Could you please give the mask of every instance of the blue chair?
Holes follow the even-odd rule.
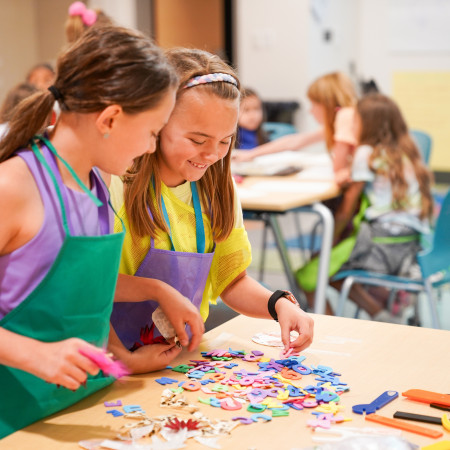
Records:
[[[422,155],[422,158],[426,165],[429,165],[429,161],[431,156],[432,142],[431,136],[423,131],[415,130],[410,130],[410,134],[411,134]]]
[[[450,227],[450,189],[444,199],[441,210],[437,219],[434,231],[429,240],[430,246],[420,252],[417,256],[422,275],[422,279],[414,280],[403,277],[387,275],[361,270],[352,270],[340,272],[333,277],[333,281],[345,279],[341,291],[336,314],[342,317],[345,304],[353,284],[358,283],[363,285],[382,286],[396,291],[401,290],[412,292],[425,292],[430,310],[433,328],[441,328],[437,311],[436,299],[433,294],[434,289],[450,282],[450,235],[448,231]]]
[[[270,141],[274,140],[285,135],[297,133],[297,131],[294,125],[288,123],[276,122],[264,122],[262,126],[263,129],[267,134]]]

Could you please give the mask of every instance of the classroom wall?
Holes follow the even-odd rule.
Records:
[[[373,77],[383,92],[394,97],[398,102],[410,127],[424,130],[431,134],[433,139],[433,146],[430,167],[436,171],[450,172],[450,116],[447,111],[450,100],[450,30],[448,25],[450,21],[450,2],[438,0],[398,0],[394,2],[390,0],[360,0],[360,39],[358,51],[358,74],[367,77]],[[400,14],[400,19],[392,22],[393,14]]]
[[[30,67],[37,62],[38,57],[37,32],[35,25],[35,9],[34,4],[30,4],[30,0],[16,0],[13,2],[9,0],[0,0],[0,77],[0,101],[3,101],[6,93],[10,88],[23,81]]]
[[[306,104],[304,93],[308,78],[305,62],[307,60],[308,0],[246,0],[234,2],[235,24],[235,47],[236,63],[242,83],[257,90],[265,100],[284,101],[300,101],[304,108]],[[297,125],[301,125],[304,110],[297,113]]]

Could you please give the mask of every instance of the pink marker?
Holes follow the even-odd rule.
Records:
[[[94,351],[88,348],[82,348],[78,350],[82,355],[88,358],[92,361],[102,370],[104,374],[108,376],[110,375],[117,379],[118,379],[129,374],[129,371],[122,362],[118,360],[114,361],[103,352],[102,353]]]

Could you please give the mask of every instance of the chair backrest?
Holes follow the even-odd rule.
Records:
[[[291,124],[279,122],[264,122],[262,126],[263,129],[267,134],[270,141],[274,140],[285,135],[297,133],[295,126]]]
[[[410,130],[410,133],[419,149],[422,156],[422,158],[426,165],[428,165],[430,160],[432,145],[432,141],[431,136],[427,133],[422,131],[416,130]]]
[[[450,272],[450,188],[444,198],[444,199],[436,224],[434,232],[432,247],[418,254],[417,258],[423,274],[426,279],[429,276],[441,271]]]

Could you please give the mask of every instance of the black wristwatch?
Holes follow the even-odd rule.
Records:
[[[285,290],[276,290],[271,296],[268,301],[268,310],[270,314],[275,321],[278,321],[278,317],[275,309],[275,305],[278,300],[283,297],[290,301],[292,303],[300,307],[300,306],[294,295],[290,292]]]

